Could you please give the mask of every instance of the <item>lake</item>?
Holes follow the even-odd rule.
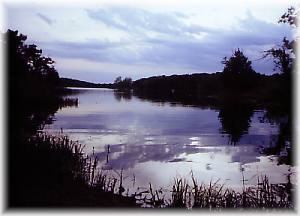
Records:
[[[264,121],[266,110],[248,110],[242,109],[237,112],[214,108],[183,105],[179,103],[174,103],[141,99],[135,96],[115,92],[110,89],[93,89],[73,88],[76,94],[72,96],[78,98],[79,103],[78,107],[66,107],[59,110],[55,115],[55,121],[50,125],[46,125],[44,130],[51,134],[65,133],[73,140],[85,145],[84,151],[88,154],[95,154],[98,158],[101,169],[117,177],[123,172],[125,188],[129,188],[133,191],[139,188],[148,187],[150,182],[156,188],[171,188],[175,178],[183,178],[190,179],[192,173],[197,180],[204,183],[215,182],[219,179],[219,183],[232,188],[240,188],[243,183],[243,175],[246,185],[256,184],[258,176],[267,175],[272,183],[282,183],[287,181],[287,175],[295,170],[294,166],[279,162],[279,157],[275,155],[267,155],[262,153],[264,149],[275,145],[279,132],[279,125],[275,122]],[[281,155],[287,154],[283,149]]]

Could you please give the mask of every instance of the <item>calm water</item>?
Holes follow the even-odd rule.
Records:
[[[62,108],[56,113],[54,124],[46,126],[45,130],[52,134],[60,133],[62,127],[64,134],[68,134],[70,138],[85,145],[85,153],[92,154],[94,146],[94,153],[98,156],[101,168],[105,170],[111,170],[111,174],[117,177],[123,168],[125,179],[125,185],[132,188],[143,187],[148,187],[150,182],[157,188],[161,187],[166,188],[171,186],[175,177],[181,177],[190,179],[191,170],[199,182],[206,182],[220,180],[220,182],[232,187],[239,187],[242,183],[242,175],[246,176],[246,184],[255,184],[259,175],[264,174],[270,177],[271,182],[276,183],[286,182],[286,174],[295,168],[285,165],[278,165],[276,156],[260,155],[261,148],[271,145],[276,141],[278,133],[278,125],[261,121],[265,114],[264,110],[255,110],[249,117],[249,128],[244,129],[243,134],[238,135],[238,142],[234,145],[230,142],[231,138],[236,131],[230,134],[230,130],[226,129],[225,119],[221,125],[220,111],[215,109],[187,106],[176,104],[153,102],[142,100],[134,96],[130,97],[123,97],[108,89],[75,89],[79,93],[75,95],[79,100],[79,107]]]

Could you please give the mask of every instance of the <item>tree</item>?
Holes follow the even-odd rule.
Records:
[[[263,57],[264,58],[269,57],[273,58],[273,60],[275,64],[275,68],[277,68],[284,74],[290,73],[292,71],[294,60],[294,50],[293,45],[294,41],[291,41],[291,42],[285,37],[284,37],[281,45],[270,49],[266,51]]]
[[[126,77],[125,79],[124,77],[123,83],[124,87],[129,88],[131,88],[132,83],[132,79],[130,77]]]
[[[292,73],[291,72],[293,68],[296,56],[295,55],[295,48],[296,40],[294,39],[290,41],[285,36],[282,41],[282,44],[265,51],[264,52],[263,58],[272,57],[275,64],[275,68],[277,68],[284,74]],[[296,27],[298,26],[297,21],[297,16],[298,12],[295,8],[291,7],[290,7],[286,13],[282,15],[278,22],[279,23],[287,23],[292,27]]]
[[[236,50],[235,50],[232,56],[227,60],[226,56],[222,62],[224,64],[223,75],[223,83],[226,90],[244,90],[248,89],[254,85],[255,72],[252,68],[251,63],[248,59],[243,53],[243,52],[238,49]]]
[[[13,31],[9,29],[4,36],[4,45],[6,49],[8,56],[7,61],[10,93],[23,94],[23,96],[27,96],[34,100],[37,97],[46,97],[53,93],[57,89],[59,82],[59,76],[56,70],[53,65],[54,61],[50,57],[46,57],[42,56],[42,50],[37,48],[35,44],[27,45],[25,43],[27,36],[18,33],[18,31]]]
[[[122,82],[122,78],[123,77],[119,76],[115,79],[114,84],[118,84],[118,83]]]
[[[281,102],[283,104],[287,105],[288,110],[291,104],[292,94],[292,73],[295,63],[296,58],[296,54],[295,49],[296,39],[292,39],[290,40],[284,37],[281,45],[278,45],[268,50],[264,51],[263,58],[270,58],[274,60],[275,66],[274,71],[277,67],[279,69],[281,74],[280,77],[280,87],[274,89],[274,93]],[[297,22],[297,18],[298,12],[294,7],[290,7],[287,12],[282,15],[278,22],[279,23],[287,23],[292,27],[296,27],[298,26]]]
[[[114,82],[114,88],[119,89],[125,90],[126,89],[131,89],[132,87],[132,79],[128,77],[127,77],[122,80],[122,77],[120,76],[116,78]]]
[[[278,22],[281,23],[287,23],[292,26],[295,27],[299,26],[298,25],[297,18],[298,12],[294,7],[290,7],[287,12],[283,14]]]
[[[54,61],[48,57],[42,56],[42,50],[37,48],[35,44],[28,45],[25,43],[27,36],[18,33],[18,31],[13,31],[9,29],[4,35],[3,45],[7,53],[7,62],[8,94],[9,92],[8,100],[9,120],[10,133],[12,133],[11,138],[18,138],[20,134],[29,134],[33,133],[45,123],[51,119],[51,115],[58,109],[60,100],[58,95],[59,85],[59,76],[53,65]]]

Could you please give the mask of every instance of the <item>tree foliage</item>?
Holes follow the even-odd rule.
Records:
[[[54,67],[54,61],[50,58],[42,55],[42,50],[33,44],[29,45],[25,43],[27,36],[18,33],[18,31],[9,30],[4,35],[3,39],[3,44],[7,54],[7,63],[8,99],[9,121],[10,133],[15,133],[10,137],[13,139],[22,136],[19,134],[30,134],[41,127],[52,119],[51,116],[58,109],[60,98],[58,94],[59,86],[59,76]]]
[[[295,47],[296,41],[295,39],[289,40],[285,37],[284,37],[282,41],[282,44],[265,51],[263,57],[264,58],[271,57],[273,60],[275,64],[275,68],[277,68],[284,74],[292,73],[291,72],[293,68],[296,57],[295,54]],[[298,26],[297,22],[297,18],[298,12],[294,7],[290,7],[287,12],[282,15],[278,22],[279,23],[286,23],[290,25],[292,27],[296,27]]]
[[[275,64],[275,68],[278,68],[282,73],[286,74],[291,72],[292,70],[293,65],[294,61],[294,41],[289,41],[285,36],[282,41],[282,44],[276,47],[270,49],[266,51],[263,57],[272,57]]]
[[[54,92],[58,86],[59,81],[59,77],[58,73],[54,67],[54,61],[50,57],[46,57],[42,55],[42,50],[37,48],[37,46],[33,44],[29,45],[25,44],[27,36],[20,34],[16,31],[8,30],[4,36],[4,45],[7,51],[8,56],[7,61],[8,59],[7,65],[8,69],[9,87],[12,94],[22,94],[29,99],[29,97],[33,99],[36,97],[45,97]]]
[[[226,89],[231,90],[245,90],[251,88],[254,84],[255,72],[252,68],[251,63],[248,59],[243,53],[243,52],[238,49],[236,50],[235,50],[232,56],[227,60],[226,56],[222,62],[224,64],[223,75],[223,83]]]
[[[230,74],[234,76],[243,74],[247,73],[251,73],[254,72],[251,65],[251,61],[249,61],[247,57],[243,54],[243,52],[238,49],[236,50],[235,50],[232,56],[228,61],[226,57],[225,57],[223,62],[222,62],[225,66],[223,72],[224,73]]]
[[[298,12],[294,7],[290,7],[287,12],[283,14],[278,22],[281,23],[287,23],[292,26],[295,27],[299,26],[298,25],[297,18]]]
[[[294,67],[296,59],[296,54],[295,50],[296,38],[289,40],[288,38],[284,37],[281,44],[274,47],[268,50],[264,51],[263,58],[269,58],[273,59],[275,66],[274,71],[277,67],[280,72],[280,87],[274,89],[273,93],[279,98],[282,104],[285,104],[289,110],[291,106],[292,96],[292,74]],[[278,22],[279,23],[286,23],[293,27],[297,27],[297,18],[298,12],[295,8],[291,7],[282,15]]]
[[[133,82],[131,78],[127,77],[123,79],[122,78],[121,76],[120,76],[116,78],[113,85],[115,87],[113,88],[120,89],[130,89],[132,88],[132,84]]]

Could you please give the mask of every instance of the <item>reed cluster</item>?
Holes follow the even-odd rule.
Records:
[[[267,176],[258,177],[256,186],[244,186],[239,190],[234,190],[229,188],[225,188],[224,185],[218,184],[219,181],[214,182],[210,181],[208,185],[201,183],[199,184],[195,178],[191,176],[192,180],[192,184],[188,184],[188,181],[184,179],[175,179],[172,188],[170,200],[163,200],[157,196],[152,196],[147,203],[150,207],[163,207],[196,209],[198,208],[210,210],[227,209],[294,209],[292,193],[292,186],[290,182],[283,184],[271,184]],[[149,189],[148,193],[152,194]],[[158,202],[161,205],[157,205]]]

